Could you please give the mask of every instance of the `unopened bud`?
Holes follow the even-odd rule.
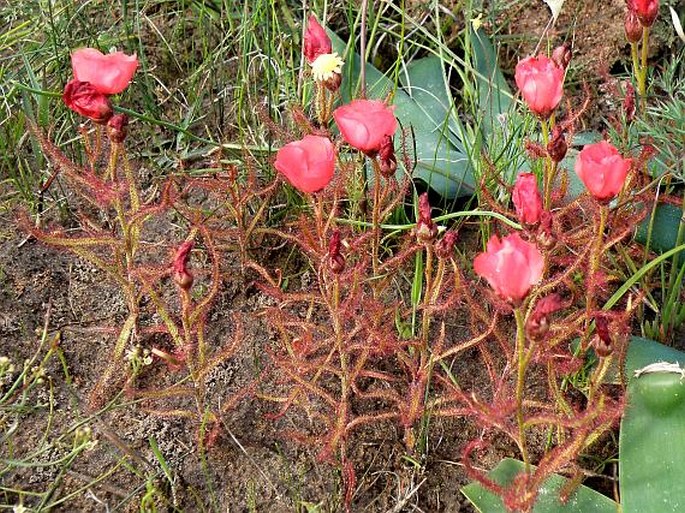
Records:
[[[125,139],[127,135],[128,117],[126,114],[117,114],[112,116],[107,123],[107,133],[110,140],[117,143],[122,143]]]
[[[634,12],[643,27],[650,27],[653,25],[658,14],[659,6],[659,0],[627,0],[628,11],[634,11]]]
[[[328,256],[328,262],[331,270],[334,274],[338,274],[342,273],[345,267],[345,259],[341,252],[341,238],[339,230],[335,230],[332,235],[329,243]]]
[[[567,145],[563,129],[560,125],[555,125],[552,132],[550,139],[547,146],[547,153],[554,162],[561,162],[567,153]]]
[[[624,25],[625,30],[626,38],[630,43],[636,43],[640,41],[642,37],[643,33],[643,29],[639,19],[635,11],[631,9],[628,9],[625,16]]]
[[[194,279],[188,268],[190,253],[194,245],[193,241],[186,241],[179,246],[171,266],[172,276],[175,283],[183,290],[188,291],[192,286]]]
[[[556,244],[556,239],[553,233],[553,218],[550,211],[544,210],[540,216],[540,223],[535,235],[537,244],[544,249],[549,250]]]
[[[437,235],[438,231],[437,225],[432,220],[431,213],[431,209],[428,198],[428,193],[426,192],[419,197],[419,205],[418,207],[419,217],[416,228],[416,235],[419,241],[423,243],[427,243],[433,241]]]
[[[330,77],[323,81],[324,86],[331,92],[336,92],[340,87],[342,80],[342,75],[339,73],[332,73]]]
[[[568,66],[572,58],[572,52],[570,43],[566,42],[558,47],[554,49],[551,59],[561,68],[565,70]]]
[[[599,315],[595,317],[596,336],[593,339],[592,344],[596,354],[600,357],[606,357],[612,354],[613,350],[613,340],[609,330],[609,323],[607,318],[603,315]]]
[[[397,162],[394,150],[394,146],[392,136],[386,135],[383,140],[379,149],[377,156],[379,160],[381,175],[386,179],[394,176],[397,168]]]
[[[561,309],[562,305],[561,297],[557,294],[551,294],[538,301],[533,311],[526,322],[526,334],[533,340],[540,340],[545,336],[548,331],[550,326],[549,319],[549,315]]]
[[[454,252],[454,247],[456,242],[457,236],[457,232],[450,230],[445,232],[442,238],[436,243],[435,248],[436,254],[439,258],[444,259],[448,259],[452,257]]]

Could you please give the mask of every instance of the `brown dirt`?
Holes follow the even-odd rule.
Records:
[[[629,58],[630,53],[625,51],[627,46],[623,28],[623,21],[625,10],[625,0],[611,0],[604,2],[588,2],[584,0],[566,0],[557,21],[548,33],[548,40],[553,47],[567,41],[572,43],[573,55],[572,68],[576,75],[569,77],[572,82],[576,80],[591,81],[598,79],[606,73],[618,62]],[[523,56],[532,54],[550,18],[550,10],[542,0],[530,0],[517,3],[512,11],[501,14],[501,20],[507,37],[502,39],[512,42],[506,44],[506,54],[508,58],[502,65],[507,69],[513,69],[517,60]],[[541,49],[546,50],[546,44],[544,40]]]
[[[282,434],[305,419],[288,416],[274,422],[264,416],[275,409],[267,402],[249,398],[222,419],[223,433],[209,450],[205,471],[197,447],[197,421],[185,419],[157,417],[136,404],[127,406],[120,401],[93,419],[86,400],[107,364],[113,342],[111,333],[103,333],[100,328],[123,322],[126,308],[119,292],[91,265],[31,240],[21,245],[22,233],[9,234],[12,224],[4,217],[5,239],[0,247],[0,269],[5,277],[0,293],[2,352],[17,364],[34,355],[47,309],[50,338],[59,331],[65,366],[72,384],[68,384],[62,367],[55,357],[47,363],[47,381],[53,388],[39,389],[28,403],[36,408],[20,416],[10,455],[16,460],[42,448],[41,461],[56,461],[70,453],[74,424],[80,420],[93,431],[94,447],[79,455],[62,476],[59,464],[13,471],[3,477],[3,485],[41,492],[58,482],[53,499],[69,497],[53,511],[104,511],[106,507],[133,512],[145,491],[145,475],[155,475],[154,484],[168,502],[161,511],[196,511],[214,501],[220,505],[230,505],[230,511],[302,511],[301,503],[322,504],[322,511],[339,511],[340,476],[333,466],[316,461],[317,452],[289,439]],[[395,508],[400,501],[432,511],[473,511],[457,489],[468,481],[458,463],[460,447],[477,434],[463,422],[436,421],[431,425],[429,457],[420,471],[406,461],[401,428],[390,423],[360,430],[349,450],[359,476],[354,511],[383,512]],[[218,402],[228,392],[247,385],[259,373],[255,364],[276,341],[269,328],[253,314],[270,301],[238,279],[227,280],[211,314],[211,331],[218,339],[230,337],[232,313],[244,318],[245,343],[241,352],[207,377],[209,394]],[[176,376],[158,362],[145,370],[140,386],[173,382]],[[173,487],[164,478],[148,441],[153,437],[173,474]],[[54,397],[53,425],[49,426],[45,405]],[[179,407],[178,401],[156,402],[156,408]],[[100,475],[112,472],[106,479],[83,489]],[[11,493],[3,501],[11,505],[19,499]],[[130,468],[120,466],[121,457],[128,456]],[[508,451],[493,453],[491,464]],[[212,498],[207,482],[211,483],[216,497]],[[226,275],[239,276],[236,269]],[[47,442],[40,437],[47,431]]]

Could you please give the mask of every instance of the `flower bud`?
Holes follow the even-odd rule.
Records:
[[[417,238],[422,243],[427,243],[433,241],[437,235],[438,231],[437,225],[432,220],[431,213],[431,209],[428,198],[428,193],[424,192],[419,198],[419,204],[418,208],[419,218],[415,229]]]
[[[192,286],[194,279],[188,268],[190,253],[194,245],[193,240],[184,242],[180,245],[175,255],[171,266],[172,278],[179,287],[185,291],[188,291]]]
[[[563,129],[559,125],[555,125],[552,132],[550,140],[547,146],[547,153],[552,160],[558,163],[562,161],[567,152],[567,145]]]
[[[512,194],[512,200],[516,210],[517,216],[522,223],[526,225],[533,226],[539,222],[543,208],[543,204],[535,175],[531,173],[520,173],[517,177]]]
[[[551,212],[547,211],[542,211],[540,218],[540,223],[536,232],[536,241],[539,246],[544,249],[549,250],[557,243],[553,233],[553,227],[552,223],[553,219]]]
[[[444,233],[442,239],[436,243],[435,248],[436,255],[441,259],[448,259],[452,257],[454,253],[454,249],[457,238],[457,231],[449,230]]]
[[[330,54],[332,50],[332,44],[330,39],[323,28],[319,23],[314,15],[309,15],[307,27],[304,36],[303,53],[310,64],[320,55],[325,54]]]
[[[549,320],[548,316],[562,308],[561,296],[558,294],[552,294],[543,298],[537,302],[533,311],[526,322],[526,333],[532,340],[541,340],[549,330]]]
[[[124,114],[116,114],[110,118],[107,124],[107,133],[111,141],[117,143],[122,143],[125,139],[127,135],[128,117]]]
[[[596,334],[592,341],[593,348],[599,357],[606,357],[611,355],[613,351],[613,339],[609,330],[609,323],[607,317],[603,315],[597,315],[595,318],[595,322]]]
[[[92,84],[74,79],[66,84],[62,98],[67,107],[81,115],[89,118],[97,123],[105,123],[114,114],[108,98],[105,94],[100,93]]]
[[[553,50],[552,56],[552,60],[561,68],[565,70],[568,66],[572,58],[572,52],[570,43],[566,42],[561,45]]]
[[[391,178],[395,174],[397,167],[397,162],[394,150],[394,146],[392,136],[386,135],[382,142],[377,156],[379,160],[381,175],[385,178]]]
[[[642,26],[645,27],[651,27],[653,24],[658,14],[659,6],[659,0],[627,0],[628,11],[634,11]]]
[[[338,274],[342,273],[345,267],[345,259],[341,252],[341,238],[339,230],[335,230],[332,234],[329,244],[328,253],[328,262],[331,270],[334,274]]]
[[[342,81],[342,77],[341,73],[337,73],[333,72],[323,83],[324,85],[330,92],[336,92],[340,87]]]
[[[641,40],[643,32],[642,26],[639,20],[635,11],[631,9],[628,9],[625,16],[624,25],[625,30],[626,38],[630,43],[637,43]]]

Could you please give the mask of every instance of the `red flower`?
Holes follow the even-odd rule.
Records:
[[[111,117],[113,113],[111,105],[107,96],[98,91],[93,85],[88,82],[84,82],[77,79],[74,79],[66,84],[62,98],[67,107],[81,115],[89,118],[98,123],[105,123]]]
[[[138,66],[138,61],[135,55],[128,56],[122,52],[111,53],[106,55],[93,48],[82,48],[72,53],[71,60],[74,77],[81,81],[90,82],[101,94],[110,95],[120,93],[128,86]]]
[[[531,111],[541,118],[547,119],[559,103],[563,95],[564,70],[552,60],[543,55],[536,57],[529,57],[522,60],[517,64],[515,72],[515,81],[524,99]]]
[[[332,45],[329,37],[314,15],[309,15],[307,27],[304,36],[303,52],[305,57],[310,64],[320,55],[325,54],[330,54],[332,51]]]
[[[627,5],[629,10],[635,12],[641,24],[645,27],[650,27],[654,22],[658,14],[659,6],[659,0],[627,0]]]
[[[320,190],[327,186],[333,177],[335,165],[335,151],[332,143],[327,137],[308,135],[301,140],[290,143],[284,146],[278,151],[274,165],[278,171],[282,173],[293,186],[303,192],[312,193]]]
[[[485,278],[498,295],[504,299],[516,304],[525,297],[532,286],[540,281],[543,273],[544,263],[543,257],[535,245],[522,239],[517,232],[500,240],[495,234],[489,239],[487,246],[487,251],[478,255],[474,261],[474,269],[477,274]]]
[[[631,159],[624,159],[613,145],[606,141],[585,146],[577,156],[575,166],[575,172],[593,196],[599,200],[609,200],[618,194],[622,188],[631,165]]]
[[[534,225],[538,223],[543,209],[543,205],[541,195],[539,191],[535,175],[531,173],[522,173],[517,176],[512,195],[512,198],[516,211],[518,217],[521,222],[528,225]]]
[[[332,114],[343,137],[348,144],[369,155],[374,155],[379,151],[387,136],[392,136],[397,128],[397,121],[394,115],[394,106],[389,107],[384,102],[377,100],[367,100],[359,99],[337,108]]]

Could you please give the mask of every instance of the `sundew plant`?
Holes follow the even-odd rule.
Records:
[[[223,19],[236,42],[234,67],[269,63],[255,101],[248,81],[233,104],[241,143],[222,141],[223,134],[193,131],[192,124],[166,122],[132,98],[157,79],[143,40],[111,52],[103,41],[67,41],[54,58],[70,62],[70,76],[52,75],[45,83],[61,88],[59,95],[34,81],[15,83],[16,91],[70,112],[67,141],[25,101],[22,111],[34,163],[47,162],[34,204],[16,194],[12,222],[22,234],[21,248],[43,246],[62,258],[91,267],[100,278],[89,285],[89,293],[119,297],[119,311],[85,327],[104,341],[91,354],[97,374],[72,383],[73,360],[60,326],[45,320],[39,352],[52,340],[41,363],[22,364],[9,347],[0,361],[0,423],[8,449],[0,451],[1,504],[16,511],[78,510],[85,491],[65,480],[84,478],[78,462],[97,449],[93,436],[113,448],[118,464],[141,483],[131,490],[106,471],[90,484],[104,485],[102,504],[148,511],[227,511],[236,503],[241,511],[449,511],[426,497],[459,491],[479,511],[643,511],[648,498],[678,511],[684,434],[679,348],[640,338],[640,326],[654,326],[650,306],[671,313],[682,298],[683,188],[670,156],[683,154],[683,140],[667,140],[663,149],[644,128],[661,103],[661,70],[650,53],[664,7],[656,0],[628,0],[624,14],[626,74],[613,81],[612,116],[597,115],[603,93],[581,85],[597,79],[574,72],[574,43],[554,29],[558,12],[544,29],[533,54],[517,56],[508,81],[500,69],[482,17],[470,6],[450,18],[458,35],[459,53],[445,41],[440,9],[422,31],[409,6],[363,0],[360,6],[338,2],[293,7],[276,2],[233,8],[209,2],[190,2],[211,24]],[[62,406],[36,393],[50,372],[50,398],[63,388],[69,409],[62,435],[46,425],[40,450],[29,450],[26,417],[48,404],[51,416]],[[152,429],[140,446],[125,438],[136,415],[164,426],[181,426],[181,442]],[[165,160],[178,164],[151,177],[143,171],[162,158],[151,145],[160,129],[176,130],[176,140],[164,142]],[[282,40],[258,54],[246,51],[254,19],[261,19],[271,41],[279,29]],[[432,477],[442,443],[460,474],[453,484]],[[301,469],[297,458],[306,458],[311,474],[328,476],[329,485],[314,489],[292,484]],[[219,470],[236,448],[257,477]],[[29,479],[22,468],[57,468],[53,483]],[[279,478],[255,457],[264,451],[277,454],[283,471]],[[80,437],[65,457],[49,458],[69,433]],[[184,474],[178,446],[198,461],[196,474]],[[654,438],[667,433],[673,450],[655,457]],[[368,455],[373,444],[393,447],[383,463]],[[382,474],[396,476],[395,494],[376,484]],[[655,477],[642,468],[668,464],[669,476]],[[204,151],[180,151],[184,139],[204,144]],[[671,245],[654,247],[663,232],[673,234]],[[676,209],[675,221],[663,220],[663,207]],[[261,504],[254,482],[267,482]],[[177,61],[177,72],[201,73]],[[224,106],[219,94],[203,107]],[[54,211],[43,205],[57,195]],[[678,331],[672,314],[667,332]]]

